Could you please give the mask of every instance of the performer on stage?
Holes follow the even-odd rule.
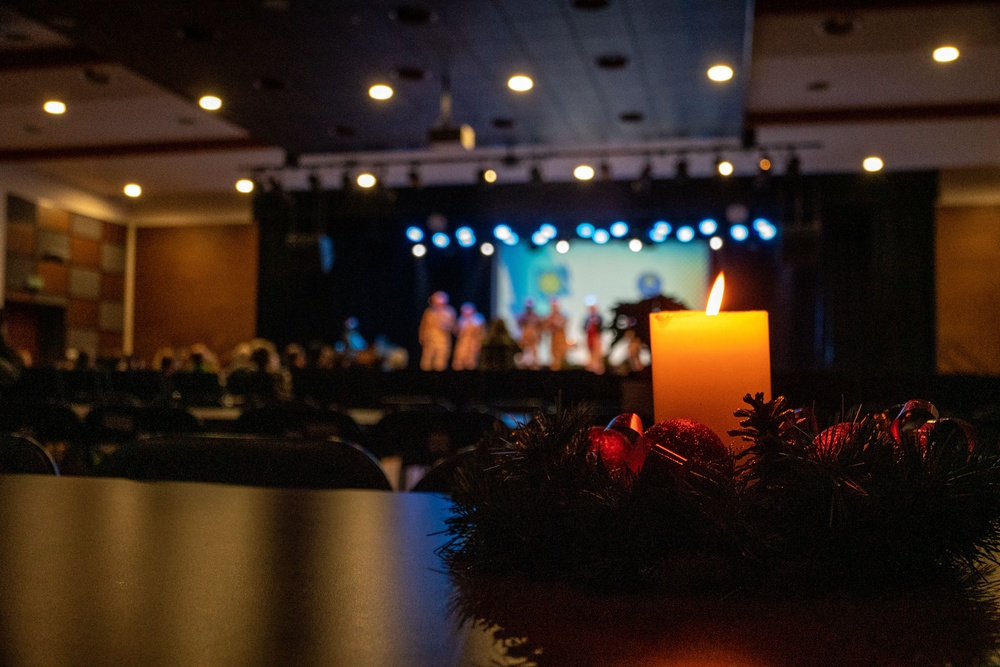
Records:
[[[534,300],[529,298],[524,301],[524,311],[518,316],[517,321],[521,333],[520,344],[522,351],[519,365],[523,368],[538,369],[538,364],[537,348],[541,338],[542,328],[542,320],[534,310]]]
[[[603,374],[605,370],[602,336],[603,320],[594,301],[587,304],[588,313],[583,326],[586,335],[589,358],[586,369],[599,374]]]
[[[453,370],[473,370],[477,367],[483,339],[485,335],[485,321],[482,315],[478,313],[475,305],[469,302],[462,304],[459,317],[455,326],[456,340],[452,364]]]
[[[565,362],[568,347],[565,330],[567,319],[565,314],[561,312],[557,299],[553,298],[550,301],[550,312],[544,321],[544,328],[550,335],[551,362],[550,366],[551,370],[561,370]]]
[[[447,367],[452,345],[452,332],[455,326],[456,314],[454,309],[449,304],[449,295],[442,291],[436,291],[429,299],[429,306],[425,310],[420,323],[418,336],[422,351],[420,366],[421,370],[429,370],[444,371]]]

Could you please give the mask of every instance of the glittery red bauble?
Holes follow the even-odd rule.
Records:
[[[588,439],[590,444],[588,450],[588,456],[593,460],[601,462],[609,472],[615,475],[622,473],[626,467],[626,460],[632,445],[623,433],[613,430],[609,430],[596,425],[588,429]]]
[[[858,430],[858,424],[854,422],[840,422],[829,427],[814,437],[813,443],[819,456],[828,456],[834,454],[840,450],[846,443]]]
[[[714,431],[703,424],[689,419],[673,419],[660,422],[646,430],[644,436],[649,448],[648,461],[649,457],[655,455],[682,466],[690,460],[702,463],[721,462],[729,457],[729,449]]]
[[[971,424],[961,419],[945,418],[927,421],[914,431],[914,440],[924,456],[928,456],[932,452],[932,448],[946,446],[950,448],[958,448],[970,455],[974,452],[977,446],[977,441],[974,429]]]

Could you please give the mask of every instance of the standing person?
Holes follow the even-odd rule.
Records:
[[[589,357],[587,369],[595,373],[602,374],[605,370],[602,335],[603,321],[596,303],[588,303],[588,313],[583,326],[585,332]]]
[[[474,304],[468,302],[463,304],[460,309],[460,315],[455,326],[456,339],[452,365],[454,370],[473,370],[477,367],[483,339],[485,335],[485,321],[482,315],[478,313]]]
[[[551,370],[561,370],[565,362],[568,347],[565,330],[567,319],[565,314],[561,312],[557,299],[553,298],[550,301],[550,312],[543,322],[544,328],[550,335],[551,362],[550,366]]]
[[[520,364],[521,368],[538,369],[538,358],[537,349],[541,338],[542,328],[542,320],[534,310],[534,300],[529,298],[524,301],[524,309],[517,319],[517,323],[521,333],[519,344],[522,350]]]
[[[510,334],[503,319],[498,317],[493,319],[490,323],[482,345],[482,353],[480,363],[480,369],[486,371],[506,371],[515,369],[515,358],[520,349],[517,343]]]
[[[455,326],[456,314],[454,309],[449,304],[448,294],[442,291],[436,291],[429,299],[429,306],[425,310],[419,326],[418,338],[422,349],[420,364],[421,370],[431,370],[444,371],[447,367],[452,345],[452,332]]]

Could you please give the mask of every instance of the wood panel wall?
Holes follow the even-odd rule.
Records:
[[[936,239],[937,372],[985,375],[1000,375],[1000,249],[1000,206],[956,206],[939,208],[937,212]]]
[[[257,230],[255,225],[227,225],[221,226],[154,228],[137,229],[134,336],[134,353],[149,362],[159,347],[186,347],[201,341],[223,358],[238,343],[253,338],[256,330],[257,256]]]

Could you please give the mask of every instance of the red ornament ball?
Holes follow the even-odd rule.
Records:
[[[681,466],[689,461],[705,463],[722,462],[730,456],[729,448],[716,433],[702,423],[687,419],[680,418],[660,422],[647,429],[644,436],[649,448],[650,456],[654,453]]]
[[[606,429],[599,426],[591,426],[587,434],[589,443],[588,456],[591,460],[600,461],[611,474],[615,475],[623,473],[632,445],[623,433],[618,431]]]
[[[858,430],[858,424],[854,422],[840,422],[827,428],[813,438],[813,443],[819,456],[827,456],[835,454],[839,451]]]

